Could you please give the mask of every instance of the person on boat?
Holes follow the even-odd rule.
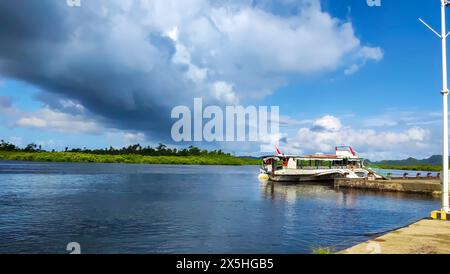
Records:
[[[283,165],[284,167],[288,167],[288,159],[287,158],[283,158],[282,161],[283,161]]]

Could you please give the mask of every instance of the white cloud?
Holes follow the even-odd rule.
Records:
[[[101,123],[92,118],[92,115],[85,112],[85,107],[71,100],[56,100],[61,111],[52,108],[47,103],[44,107],[32,112],[26,111],[10,104],[8,108],[0,108],[0,112],[6,123],[11,127],[20,127],[58,132],[66,134],[77,134],[102,135],[114,141],[114,145],[123,146],[138,143],[146,142],[146,137],[144,133],[135,131],[131,132],[124,131],[113,127],[106,127]],[[50,139],[42,141],[31,140],[44,147],[49,149],[58,148],[63,148],[64,142],[60,140],[55,141]],[[10,142],[19,146],[24,146],[24,141],[23,137],[10,137]],[[64,112],[68,109],[77,114],[72,114]],[[115,139],[109,137],[115,135]],[[74,108],[79,111],[73,111]]]
[[[47,122],[44,120],[39,118],[33,117],[24,117],[26,118],[22,118],[17,121],[17,125],[21,126],[39,128],[43,128],[47,127]]]
[[[358,129],[348,126],[343,126],[338,118],[329,115],[318,119],[313,124],[313,128],[300,128],[294,138],[289,139],[285,149],[290,151],[290,153],[300,153],[329,152],[334,151],[334,146],[345,145],[351,145],[364,156],[391,155],[387,158],[396,158],[409,152],[409,157],[418,154],[423,154],[434,148],[431,142],[431,134],[430,130],[419,127],[413,127],[398,131],[383,130],[377,131],[373,129]],[[316,130],[318,126],[321,130]]]
[[[177,27],[173,27],[172,29],[166,32],[166,34],[169,38],[175,42],[179,41],[178,40],[178,29]]]
[[[51,130],[60,132],[69,133],[76,133],[81,134],[85,133],[90,134],[98,134],[102,132],[103,126],[99,125],[97,122],[93,121],[86,120],[86,117],[77,115],[72,115],[60,112],[55,111],[48,108],[43,108],[31,113],[20,113],[21,117],[14,123],[18,126],[39,129]]]
[[[377,47],[370,47],[364,46],[359,49],[359,50],[356,56],[356,60],[354,62],[356,63],[351,64],[349,67],[344,70],[344,74],[346,75],[350,75],[355,73],[370,60],[375,61],[379,61],[383,58],[384,54],[381,48]]]
[[[363,46],[360,50],[358,54],[361,58],[365,60],[369,60],[380,61],[383,57],[384,54],[383,53],[380,47],[371,47]]]
[[[124,142],[127,144],[134,144],[144,142],[145,140],[146,139],[144,134],[142,133],[124,133],[123,136]]]
[[[344,70],[344,74],[346,75],[350,75],[355,73],[356,72],[360,69],[360,66],[356,64],[352,64],[351,66]]]
[[[361,126],[368,127],[409,127],[431,125],[441,124],[441,113],[437,113],[438,115],[434,112],[405,111],[397,110],[391,110],[384,113],[360,119]]]
[[[222,81],[218,81],[218,82],[213,83],[210,88],[211,92],[216,99],[229,105],[233,105],[238,103],[238,100],[231,84]]]
[[[178,28],[174,27],[173,29],[168,31],[166,34],[175,44],[175,52],[172,58],[172,62],[176,64],[187,65],[186,77],[191,80],[195,83],[199,83],[204,81],[207,77],[208,69],[204,68],[201,68],[196,65],[192,63],[191,56],[189,51],[183,44],[179,42],[178,33]]]
[[[47,107],[45,107],[33,112],[26,112],[14,107],[11,108],[9,119],[13,120],[12,125],[15,126],[43,130],[53,131],[68,134],[104,135],[108,139],[114,141],[114,145],[119,146],[125,146],[138,143],[142,143],[146,141],[146,137],[144,133],[135,131],[131,132],[123,131],[113,127],[107,127],[85,115],[79,114],[75,115],[53,110]],[[63,148],[63,141],[47,140],[45,141],[36,141],[36,143],[47,148]],[[19,137],[14,137],[9,140],[19,146],[23,144],[23,139]]]
[[[63,100],[59,100],[60,105],[61,103],[62,108],[67,109],[73,109],[77,110],[78,113],[83,113],[85,109],[84,106],[78,103],[73,101],[74,100],[66,99],[61,99]]]
[[[253,89],[257,90],[269,82],[272,88],[280,84],[274,80],[282,74],[299,74],[329,71],[345,65],[349,62],[359,62],[358,69],[368,60],[375,59],[379,61],[381,49],[362,46],[360,40],[356,37],[351,23],[341,21],[322,11],[320,5],[303,6],[301,12],[295,16],[283,17],[275,15],[264,10],[248,7],[242,7],[235,9],[224,7],[212,9],[210,13],[212,27],[205,22],[201,25],[206,32],[211,34],[200,39],[187,38],[192,47],[192,55],[206,59],[206,63],[211,66],[210,70],[216,72],[223,80],[235,82],[239,97],[241,92]],[[189,33],[193,31],[188,23],[181,31],[185,33],[185,37],[192,37]],[[212,48],[216,54],[203,56],[203,52],[208,52]],[[208,44],[211,48],[207,49],[203,46]],[[203,31],[196,28],[197,33]],[[262,84],[255,87],[255,83]]]
[[[339,119],[335,117],[330,115],[323,116],[325,117],[320,118],[313,122],[313,126],[317,129],[334,132],[340,130],[342,127],[342,125]]]

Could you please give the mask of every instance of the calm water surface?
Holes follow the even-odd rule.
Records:
[[[407,194],[336,190],[322,185],[299,185],[260,183],[257,178],[258,167],[252,166],[234,167],[210,166],[155,166],[143,165],[0,162],[0,253],[67,253],[66,246],[69,242],[79,242],[83,253],[310,253],[314,247],[332,247],[340,249],[368,239],[374,234],[403,226],[428,216],[429,212],[439,207],[439,200],[424,196]]]

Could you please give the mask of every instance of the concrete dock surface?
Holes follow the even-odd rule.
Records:
[[[334,180],[334,186],[337,188],[343,188],[364,189],[382,191],[390,191],[401,192],[418,193],[436,195],[434,196],[441,195],[442,184],[439,179],[402,179],[380,180],[354,179],[343,178],[339,178]]]
[[[403,228],[393,231],[374,239],[357,245],[342,251],[338,254],[450,254],[450,221],[429,220],[425,219]]]

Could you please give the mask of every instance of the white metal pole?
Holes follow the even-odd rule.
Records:
[[[449,201],[449,162],[448,139],[448,92],[449,94],[447,79],[447,55],[446,40],[447,36],[446,29],[446,16],[445,11],[447,0],[441,0],[441,30],[442,50],[443,84],[442,92],[443,98],[443,170],[442,175],[443,177],[442,210],[446,212],[450,212]]]

